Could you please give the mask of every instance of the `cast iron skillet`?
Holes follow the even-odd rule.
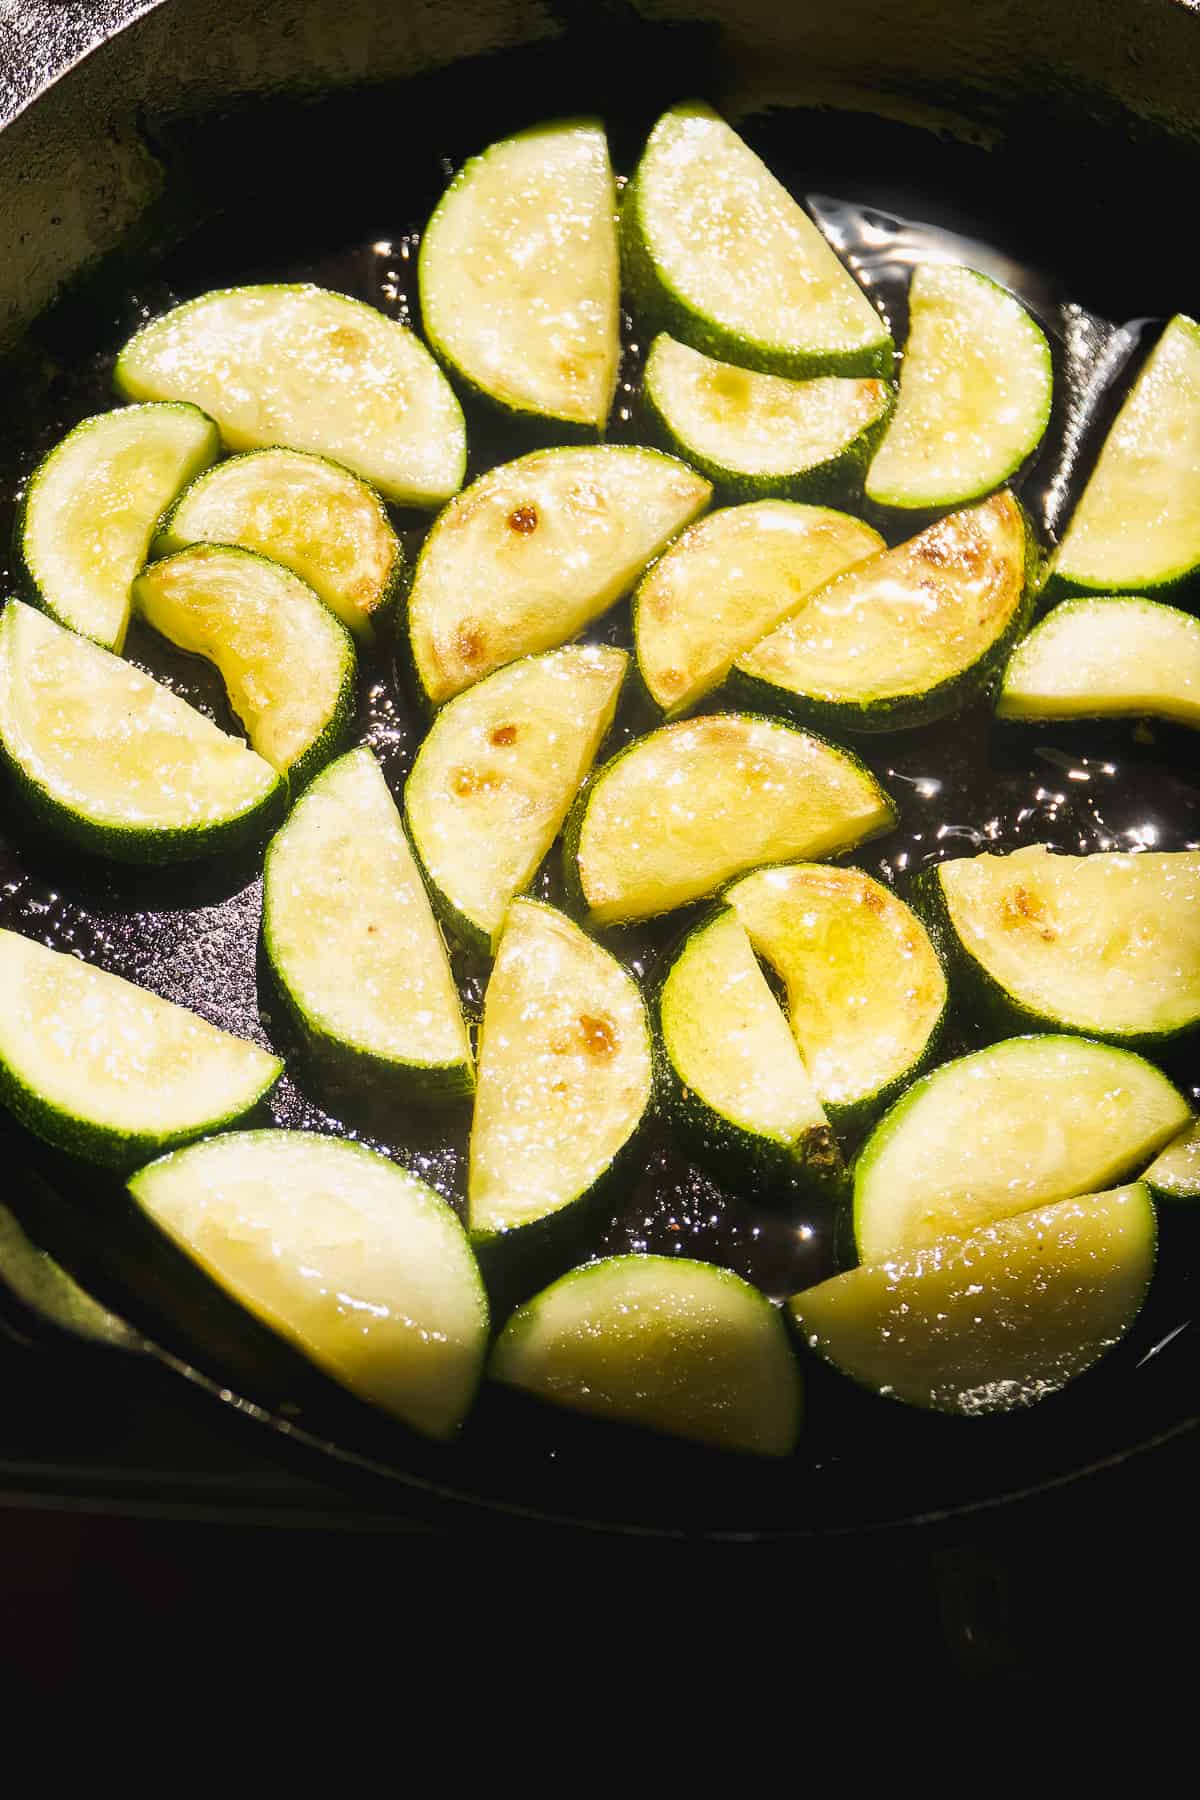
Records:
[[[911,260],[963,246],[1022,293],[1055,337],[1059,396],[1048,440],[1022,491],[1045,530],[1053,530],[1154,320],[1195,305],[1176,256],[1175,196],[1194,190],[1200,106],[1200,23],[1172,1],[1006,8],[1002,41],[982,8],[956,0],[904,10],[849,0],[796,17],[764,3],[460,6],[111,0],[107,8],[27,6],[6,55],[10,122],[0,136],[0,217],[11,223],[0,275],[0,321],[8,383],[0,501],[9,503],[32,463],[74,420],[108,404],[112,352],[140,317],[215,284],[308,275],[410,316],[414,238],[450,168],[493,136],[556,112],[601,110],[624,168],[661,105],[696,92],[725,108],[821,217],[903,332],[904,277]],[[1196,1340],[1187,1231],[1167,1229],[1151,1304],[1131,1341],[1066,1395],[1018,1418],[980,1423],[928,1418],[860,1396],[820,1368],[809,1372],[810,1430],[793,1464],[763,1468],[541,1411],[511,1395],[487,1391],[459,1446],[420,1445],[347,1399],[226,1302],[131,1212],[117,1187],[5,1127],[0,1146],[15,1174],[8,1200],[27,1233],[131,1324],[116,1340],[271,1430],[280,1449],[324,1459],[324,1472],[403,1512],[458,1503],[621,1529],[769,1535],[855,1531],[974,1507],[1061,1483],[1196,1428]],[[951,852],[1043,840],[1064,849],[1198,845],[1200,800],[1187,734],[1119,729],[1004,735],[981,710],[943,727],[867,742],[865,754],[902,805],[902,827],[860,860],[901,887],[914,869]],[[0,838],[0,921],[84,954],[287,1052],[257,953],[257,860],[146,876],[69,856],[9,809]],[[830,1221],[748,1206],[691,1170],[663,1134],[596,1248],[674,1250],[727,1262],[781,1295],[833,1267]],[[271,1107],[278,1122],[355,1133],[389,1150],[453,1196],[460,1193],[466,1122],[364,1113],[354,1096],[329,1096],[298,1062]],[[364,671],[361,728],[395,784],[403,780],[418,729],[402,683],[385,658]],[[142,633],[129,650],[221,718],[222,697],[203,671]],[[630,331],[615,436],[635,434],[638,349]],[[469,420],[475,469],[522,448]],[[649,931],[618,947],[647,972],[668,940]],[[479,999],[482,970],[462,967],[467,996]]]

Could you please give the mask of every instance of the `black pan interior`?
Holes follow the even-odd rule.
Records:
[[[653,1530],[783,1532],[853,1529],[961,1507],[1061,1480],[1172,1431],[1195,1415],[1194,1241],[1179,1220],[1166,1221],[1152,1301],[1132,1338],[1070,1392],[1022,1416],[991,1422],[928,1418],[862,1395],[810,1363],[808,1433],[793,1463],[763,1469],[549,1413],[487,1388],[459,1446],[433,1451],[354,1405],[236,1311],[135,1217],[116,1185],[49,1153],[6,1123],[0,1147],[15,1175],[13,1201],[32,1231],[90,1286],[172,1350],[288,1421],[387,1470],[401,1508],[430,1491],[561,1518]],[[256,280],[314,278],[415,322],[418,233],[450,170],[493,137],[553,112],[603,111],[619,169],[629,170],[654,113],[683,91],[722,96],[712,40],[689,27],[641,30],[625,19],[619,54],[594,35],[514,50],[352,96],[262,98],[211,117],[163,121],[155,145],[172,175],[155,219],[41,317],[12,370],[13,404],[0,448],[0,505],[10,510],[25,474],[70,424],[109,404],[112,355],[139,319],[213,286]],[[1052,534],[1157,323],[1192,302],[1171,235],[1192,161],[1182,149],[1132,145],[1116,127],[1032,122],[988,148],[923,124],[813,105],[760,107],[741,121],[747,137],[819,217],[886,309],[902,342],[907,269],[923,256],[961,252],[1023,294],[1054,341],[1058,397],[1049,435],[1021,490],[1046,536]],[[901,828],[856,859],[902,891],[916,870],[947,855],[1041,841],[1065,850],[1200,848],[1200,783],[1186,732],[1125,727],[1005,732],[980,707],[948,724],[856,745],[902,806]],[[260,964],[258,859],[146,875],[80,859],[39,834],[8,797],[0,840],[0,923],[95,959],[231,1028],[292,1053]],[[640,1249],[715,1258],[781,1296],[832,1271],[835,1245],[828,1216],[748,1203],[692,1169],[662,1128],[593,1244],[596,1250]],[[269,1107],[276,1123],[362,1136],[461,1202],[467,1117],[370,1112],[358,1096],[330,1094],[297,1058]],[[398,794],[420,726],[403,678],[386,653],[363,667],[360,735],[375,748]],[[221,692],[205,668],[137,630],[127,653],[229,726]],[[631,319],[612,435],[636,440],[640,343]],[[647,977],[684,920],[612,940]],[[473,473],[525,447],[468,411]],[[470,1003],[478,1005],[485,971],[463,959],[458,970]],[[652,723],[631,704],[617,731],[631,733]],[[397,515],[410,549],[419,544],[424,522]],[[1196,1094],[1200,1070],[1184,1060],[1171,1071]],[[599,635],[628,642],[621,608]],[[557,869],[549,860],[538,891],[558,897]],[[1116,173],[1139,209],[1113,207]],[[957,1023],[946,1054],[977,1041]]]

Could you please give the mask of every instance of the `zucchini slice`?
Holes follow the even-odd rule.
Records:
[[[469,1154],[468,1221],[475,1242],[536,1228],[589,1197],[641,1123],[650,1104],[652,1084],[651,1040],[645,1007],[635,982],[622,966],[561,913],[540,903],[518,898],[510,908],[486,994],[478,1054],[478,1080]]]
[[[692,102],[671,108],[655,124],[622,205],[622,246],[625,276],[637,309],[650,327],[667,330],[692,347],[753,369],[796,378],[824,375],[889,377],[894,350],[888,327],[810,218],[738,134],[706,105]]]
[[[809,1345],[855,1381],[906,1404],[969,1417],[1000,1413],[1032,1405],[1055,1393],[1091,1366],[1124,1336],[1143,1306],[1154,1268],[1156,1240],[1155,1214],[1145,1185],[1140,1184],[1068,1199],[989,1224],[963,1238],[951,1238],[850,1270],[792,1298],[788,1308]]]
[[[252,747],[297,787],[333,754],[351,721],[356,697],[356,658],[352,637],[303,580],[257,553],[233,547],[198,545],[150,565],[134,582],[135,602],[148,623],[181,648],[211,660],[224,680],[230,705],[246,729]]]
[[[405,817],[418,855],[452,929],[473,948],[491,951],[513,896],[527,889],[553,842],[609,728],[629,662],[624,650],[594,645],[574,645],[511,664],[455,698],[439,713],[415,760],[405,788]]]
[[[1015,1214],[1098,1189],[1139,1169],[1190,1120],[1186,1101],[1160,1071],[1132,1052],[1077,1037],[1048,1035],[1011,1038],[941,1066],[911,1087],[878,1124],[857,1160],[853,1205],[854,1232],[861,1260],[870,1263],[929,1246],[944,1236],[962,1236]]]
[[[283,1072],[280,1060],[256,1045],[217,1028],[190,1011],[72,955],[53,951],[12,931],[0,930],[0,1099],[26,1127],[55,1147],[105,1166],[126,1167],[237,1121],[262,1099]]]
[[[615,445],[543,450],[492,469],[459,496],[442,514],[427,537],[416,567],[408,608],[412,661],[423,696],[436,706],[505,663],[567,643],[628,591],[646,563],[708,504],[710,484],[671,457],[645,448]]]
[[[1006,489],[974,507],[947,516],[904,543],[846,571],[813,596],[796,615],[736,660],[735,687],[748,701],[805,721],[857,731],[891,730],[924,724],[956,713],[985,689],[1028,619],[1033,545],[1022,508]]]
[[[1169,322],[1117,415],[1051,564],[1047,591],[1053,599],[1070,592],[1164,594],[1190,581],[1200,563],[1200,326],[1181,313]]]
[[[883,539],[869,527],[843,513],[781,500],[765,500],[716,511],[689,528],[646,574],[633,601],[633,624],[638,667],[652,699],[670,717],[688,710],[726,678],[735,659],[802,607],[809,594],[855,563],[886,548]]]
[[[136,864],[184,861],[237,847],[265,831],[284,801],[284,784],[274,769],[237,738],[228,735],[181,698],[139,670],[17,600],[9,600],[0,619],[0,750],[31,807],[52,827],[93,853]]]
[[[734,884],[722,897],[736,913],[753,946],[784,982],[792,1031],[814,1089],[836,1129],[856,1130],[868,1121],[930,1060],[940,1038],[949,995],[943,967],[922,923],[895,894],[857,869],[801,863],[756,871]]]
[[[979,499],[1012,478],[1041,441],[1049,419],[1053,382],[1050,347],[1041,328],[1013,295],[982,274],[958,265],[919,265],[913,272],[910,289],[910,328],[903,359],[896,408],[866,477],[866,496],[877,504],[900,509],[950,508]]]
[[[309,1047],[340,1074],[379,1080],[415,1098],[450,1099],[471,1091],[473,1080],[470,1044],[446,950],[404,830],[379,764],[369,749],[360,747],[337,760],[315,779],[270,845],[264,870],[263,941],[268,960]]]
[[[16,557],[29,595],[54,619],[114,652],[122,650],[130,613],[132,581],[145,562],[158,519],[180,490],[218,457],[221,443],[215,423],[194,405],[146,405],[120,408],[83,421],[42,460],[31,476],[20,507],[15,534]]]
[[[1064,1030],[1152,1051],[1200,1024],[1200,852],[1058,855],[1037,844],[1000,856],[988,854],[944,862],[918,879],[929,893],[934,917],[947,925],[960,969],[980,1011],[1012,1028]]]
[[[461,408],[447,380],[415,333],[364,303],[310,284],[269,284],[214,291],[175,308],[141,328],[122,349],[113,374],[119,392],[132,399],[192,401],[213,416],[228,450],[254,450],[282,446],[332,458],[372,484],[389,500],[404,505],[436,508],[460,488],[466,468],[466,437]]]
[[[824,377],[801,382],[749,370],[702,354],[663,332],[654,339],[643,372],[642,400],[653,425],[666,447],[697,468],[734,500],[777,498],[829,504],[843,503],[861,490],[863,475],[882,433],[892,405],[893,391],[888,383],[872,378]]]
[[[229,1133],[157,1161],[135,1174],[128,1188],[138,1207],[225,1291],[357,1397],[435,1439],[452,1438],[471,1406],[482,1371],[488,1334],[488,1303],[475,1259],[454,1211],[433,1189],[386,1158],[352,1141],[298,1131],[264,1130]]]
[[[996,705],[997,717],[1016,720],[1066,720],[1090,717],[1157,716],[1191,727],[1200,727],[1200,620],[1178,609],[1140,597],[1066,600],[1052,609],[1017,647],[1007,664]]]
[[[579,797],[567,827],[564,850],[568,886],[588,909],[593,924],[607,926],[648,918],[710,895],[735,876],[767,862],[834,855],[892,828],[897,818],[895,804],[853,754],[775,720],[725,712],[666,726],[631,744],[602,766]]]
[[[779,1311],[757,1290],[728,1270],[687,1258],[623,1254],[576,1268],[531,1299],[508,1320],[495,1346],[488,1370],[490,1377],[572,1411],[621,1421],[725,1450],[786,1457],[794,1449],[802,1422],[803,1396],[800,1372]]]
[[[386,618],[398,593],[403,564],[402,548],[379,495],[363,481],[329,459],[298,451],[271,449],[232,457],[191,483],[164,519],[155,546],[156,555],[166,555],[200,542],[241,546],[266,556],[304,579],[358,639],[374,642],[376,624]]]
[[[1193,1120],[1189,1126],[1163,1150],[1145,1171],[1143,1177],[1155,1202],[1170,1204],[1200,1200],[1200,1120]]]
[[[724,910],[691,930],[663,983],[658,1005],[661,1036],[672,1080],[674,1117],[697,1156],[744,1186],[836,1187],[844,1170],[829,1124],[778,1005],[759,966],[744,928],[733,913]]]
[[[541,125],[491,145],[462,168],[432,214],[422,240],[418,266],[422,319],[431,346],[454,375],[506,411],[600,431],[609,417],[619,360],[619,273],[615,189],[604,130],[597,121],[579,120]]]

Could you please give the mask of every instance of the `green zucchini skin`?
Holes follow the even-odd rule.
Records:
[[[734,347],[727,333],[701,319],[662,278],[649,251],[641,218],[639,185],[636,173],[624,190],[620,210],[621,277],[644,329],[656,333],[663,330],[691,347],[722,360],[735,360]],[[736,344],[736,361],[748,368],[797,380],[823,376],[875,377],[889,382],[893,378],[895,355],[893,344],[881,318],[881,341],[858,350],[819,353],[799,351],[787,353],[741,340]]]
[[[837,1203],[847,1190],[847,1172],[832,1129],[809,1133],[802,1145],[788,1145],[752,1131],[721,1115],[681,1080],[667,1046],[662,1016],[663,989],[675,964],[690,938],[704,931],[730,909],[720,904],[710,907],[678,939],[657,970],[647,997],[654,1036],[656,1087],[660,1112],[670,1119],[673,1133],[693,1158],[724,1185],[785,1206],[799,1196]]]
[[[1139,1032],[1105,1031],[1090,1025],[1087,1030],[1025,1003],[1005,989],[965,945],[953,925],[938,872],[938,864],[918,872],[911,883],[909,902],[924,924],[950,975],[956,1006],[987,1034],[988,1041],[1031,1034],[1075,1035],[1136,1052],[1158,1062],[1166,1052],[1186,1051],[1200,1041],[1200,1021],[1179,1030]]]
[[[886,430],[895,404],[894,388],[879,415],[837,453],[821,462],[780,474],[751,474],[738,472],[705,455],[678,436],[657,401],[653,387],[645,382],[640,391],[639,412],[646,437],[665,452],[682,458],[710,480],[724,501],[735,505],[760,499],[775,498],[842,509],[861,500],[866,473]]]
[[[1023,597],[1005,629],[975,662],[918,694],[885,696],[866,702],[833,701],[798,694],[734,666],[727,681],[731,705],[774,714],[804,726],[833,733],[871,734],[910,729],[951,718],[996,688],[1016,644],[1025,636],[1033,620],[1040,552],[1028,513],[1014,497],[1024,528]]]

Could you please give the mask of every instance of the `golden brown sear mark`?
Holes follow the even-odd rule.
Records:
[[[489,740],[492,745],[498,747],[509,747],[517,741],[518,729],[515,724],[502,724],[495,727],[490,733]]]
[[[486,639],[482,629],[475,621],[465,620],[459,624],[455,639],[455,647],[460,660],[468,666],[483,661],[486,649]]]
[[[1002,901],[1002,920],[1008,928],[1020,928],[1027,924],[1036,927],[1044,941],[1054,942],[1055,932],[1045,919],[1045,909],[1039,897],[1022,886],[1018,886]]]
[[[510,529],[519,536],[528,536],[535,531],[540,520],[536,506],[531,502],[523,502],[517,506],[508,514],[507,523]]]

